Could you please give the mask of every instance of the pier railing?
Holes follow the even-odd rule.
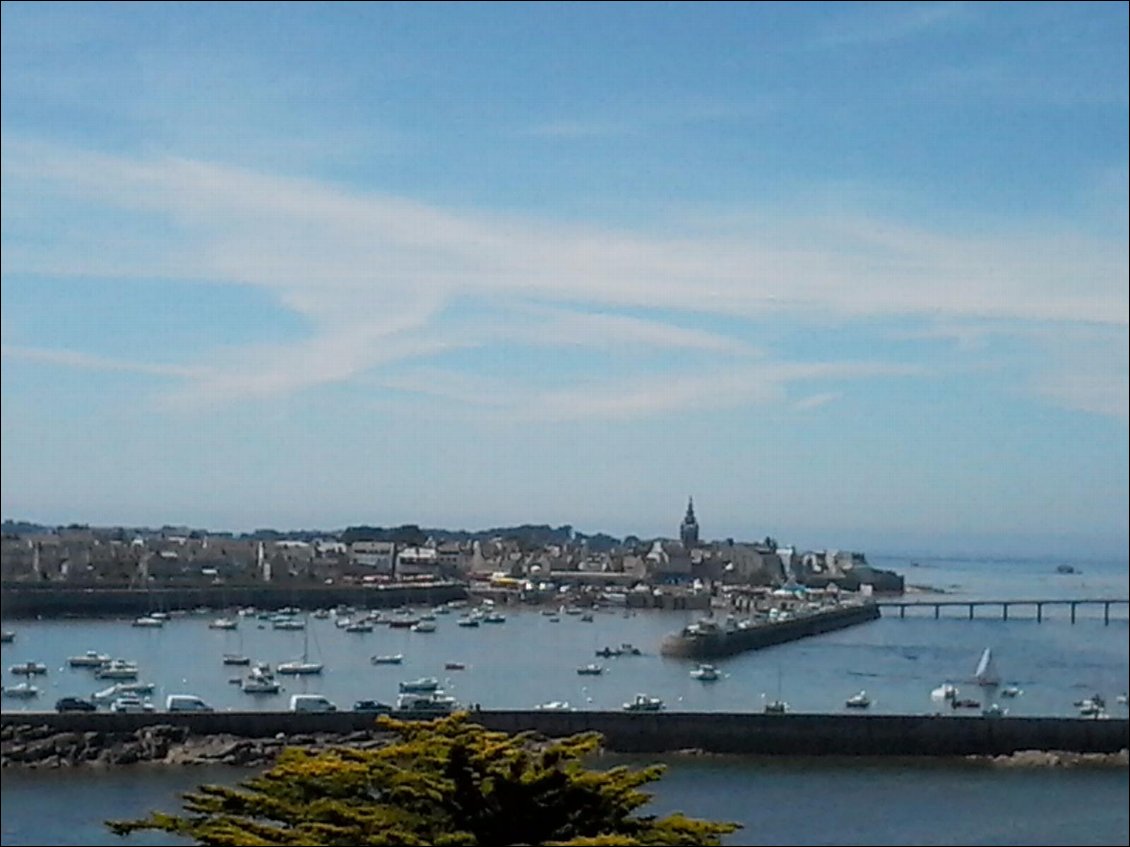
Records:
[[[1089,607],[1101,607],[1103,624],[1109,625],[1111,618],[1111,609],[1119,607],[1130,608],[1130,598],[1086,598],[1080,599],[941,600],[926,600],[904,601],[881,600],[876,603],[882,613],[897,610],[899,618],[906,618],[908,609],[914,613],[924,610],[933,610],[933,618],[940,619],[943,609],[957,608],[966,610],[968,620],[974,620],[978,609],[994,608],[1000,610],[1001,619],[1007,621],[1013,611],[1034,611],[1034,619],[1038,622],[1043,622],[1045,615],[1045,607],[1054,608],[1068,607],[1070,623],[1076,623],[1079,609]]]

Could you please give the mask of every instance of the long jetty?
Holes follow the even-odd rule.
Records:
[[[692,750],[713,753],[798,756],[1001,756],[1030,750],[1115,754],[1130,747],[1130,721],[1125,718],[992,717],[940,715],[881,715],[729,713],[695,712],[635,713],[596,711],[565,712],[485,710],[472,712],[471,719],[489,729],[511,733],[532,731],[550,738],[592,731],[602,734],[605,748],[615,752],[662,753]],[[0,726],[35,726],[61,733],[125,733],[163,724],[184,727],[194,736],[225,735],[249,738],[319,734],[341,734],[374,729],[374,716],[356,712],[308,713],[276,712],[152,713],[46,713],[16,712],[0,714]]]
[[[1129,607],[1130,601],[1126,598],[1088,598],[1084,599],[1028,599],[988,600],[929,600],[903,601],[883,600],[876,603],[880,610],[897,610],[899,618],[906,618],[909,609],[914,614],[920,610],[933,610],[933,618],[940,619],[943,609],[958,608],[966,610],[968,620],[975,620],[975,609],[998,608],[1002,620],[1008,621],[1013,609],[1034,609],[1034,617],[1037,622],[1043,622],[1045,608],[1069,607],[1070,623],[1075,624],[1078,616],[1077,611],[1080,607],[1101,607],[1104,626],[1110,624],[1112,607]]]

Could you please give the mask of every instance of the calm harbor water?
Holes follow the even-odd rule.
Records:
[[[497,708],[528,708],[547,700],[566,700],[581,709],[615,709],[639,691],[664,698],[669,710],[760,711],[764,696],[785,698],[794,712],[843,711],[846,697],[865,688],[877,713],[936,712],[928,693],[943,681],[968,682],[983,648],[991,646],[1004,679],[1024,692],[1004,704],[1016,715],[1075,715],[1074,701],[1101,691],[1117,716],[1127,713],[1114,697],[1127,689],[1130,647],[1125,606],[1109,624],[1104,626],[1100,610],[1086,610],[1072,626],[1064,609],[1045,610],[1045,623],[1037,624],[1030,609],[1000,621],[999,610],[985,609],[971,622],[963,609],[883,619],[838,632],[718,661],[724,678],[708,685],[688,676],[693,663],[658,656],[659,639],[690,619],[683,613],[598,613],[591,624],[565,614],[555,623],[535,609],[503,608],[507,622],[470,629],[455,626],[455,615],[439,616],[432,635],[378,627],[370,634],[348,634],[328,620],[309,619],[307,633],[259,628],[260,621],[245,617],[236,632],[208,629],[213,614],[174,618],[161,629],[136,629],[123,620],[9,621],[17,640],[3,647],[6,685],[16,681],[7,666],[30,659],[48,664],[49,672],[33,681],[44,690],[36,702],[4,700],[3,710],[51,708],[56,697],[104,688],[88,671],[67,668],[66,657],[89,649],[139,661],[143,679],[156,684],[155,703],[169,693],[197,693],[219,709],[286,708],[287,693],[320,691],[346,709],[360,697],[394,701],[399,680],[436,675],[459,701]],[[953,762],[900,762],[671,757],[669,775],[655,787],[655,807],[742,821],[747,827],[729,843],[1091,844],[1128,842],[1127,773],[1122,770],[997,770]],[[5,771],[3,781],[3,844],[121,843],[101,833],[101,819],[176,806],[178,793],[204,780],[235,781],[242,772],[138,768],[107,774]],[[955,599],[1127,597],[1128,573],[1126,562],[1081,563],[1077,574],[1056,574],[1054,563],[875,559],[875,564],[903,571],[909,584],[935,586]],[[221,665],[222,653],[237,651],[273,663],[300,656],[304,649],[326,665],[323,675],[284,679],[284,695],[255,698],[228,682],[240,669]],[[635,644],[644,655],[597,660],[597,648]],[[370,655],[403,653],[401,666],[373,666]],[[575,668],[596,660],[608,669],[602,676],[579,676]],[[465,662],[465,671],[444,670],[448,661]],[[141,835],[131,843],[170,843]],[[962,691],[980,697],[974,685]]]

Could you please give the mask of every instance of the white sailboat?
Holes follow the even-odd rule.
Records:
[[[976,684],[983,686],[995,686],[1000,684],[1000,675],[996,668],[993,656],[990,648],[986,647],[982,653],[975,672],[974,677]]]
[[[309,630],[303,625],[303,650],[301,659],[279,663],[276,667],[276,673],[287,675],[307,675],[320,674],[323,669],[323,663],[310,661],[308,649]]]

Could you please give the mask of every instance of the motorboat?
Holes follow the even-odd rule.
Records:
[[[250,664],[250,658],[244,654],[225,653],[222,658],[222,664],[230,666],[246,666]]]
[[[993,703],[982,710],[982,717],[1003,717],[1007,715],[1008,711],[1007,709],[1002,707],[997,703]]]
[[[138,628],[159,628],[164,626],[165,619],[153,615],[149,615],[136,618],[131,625]]]
[[[482,621],[483,623],[494,624],[501,624],[506,622],[506,616],[499,612],[489,612],[483,616]]]
[[[433,633],[437,631],[437,626],[435,622],[422,619],[410,628],[412,631],[418,633]]]
[[[550,701],[534,706],[535,710],[546,711],[575,711],[575,708],[570,705],[567,701]]]
[[[606,646],[594,652],[597,657],[606,658],[617,657],[621,655],[622,651],[618,649]]]
[[[234,630],[238,628],[238,618],[221,617],[213,620],[208,625],[210,629],[225,630]]]
[[[12,674],[29,676],[36,675],[42,675],[47,673],[47,668],[45,664],[33,661],[28,661],[10,666],[9,670]]]
[[[657,697],[650,696],[639,692],[632,700],[623,704],[623,710],[631,712],[658,712],[663,710],[665,706],[663,700]]]
[[[951,707],[954,709],[976,709],[981,708],[981,702],[971,698],[956,698],[956,697],[951,700]]]
[[[373,665],[398,665],[402,663],[404,658],[402,654],[396,654],[392,655],[373,655],[370,660]]]
[[[0,643],[13,643],[15,639],[15,632],[11,630],[4,630],[0,632]]]
[[[137,662],[120,659],[113,659],[96,669],[94,673],[95,677],[101,679],[112,679],[127,680],[136,679],[139,673]]]
[[[604,671],[604,667],[598,664],[590,663],[591,664],[584,665],[577,668],[577,673],[580,675],[601,675]]]
[[[1096,693],[1089,698],[1086,698],[1080,701],[1076,701],[1074,705],[1079,709],[1079,714],[1084,717],[1096,717],[1105,716],[1106,703],[1104,698],[1100,694]]]
[[[689,672],[691,677],[700,681],[707,682],[717,681],[721,678],[721,674],[715,666],[710,664],[701,664]]]
[[[1000,696],[1007,698],[1014,698],[1023,693],[1021,689],[1016,686],[1006,686],[1000,690]]]
[[[462,627],[471,628],[478,627],[480,624],[480,618],[473,616],[461,616],[456,620],[457,625]]]
[[[304,620],[287,616],[283,617],[275,617],[271,619],[271,623],[272,629],[279,630],[290,631],[305,630],[306,624]]]
[[[111,661],[111,656],[90,650],[83,654],[69,657],[67,661],[70,667],[80,667],[97,668]]]
[[[349,633],[371,633],[374,629],[374,625],[366,619],[352,621],[345,626],[344,630]]]
[[[621,644],[619,654],[622,655],[641,656],[642,652],[639,648],[634,646],[630,643],[625,642]]]
[[[40,693],[38,687],[27,682],[22,682],[15,685],[3,687],[2,692],[3,697],[18,699],[31,699],[37,697]]]
[[[282,688],[267,665],[259,662],[251,669],[246,677],[241,682],[241,689],[244,693],[253,694],[277,694]]]
[[[400,681],[398,690],[402,693],[433,693],[439,690],[440,684],[436,678],[432,677],[425,677],[410,681]]]
[[[464,670],[466,667],[465,663],[461,662],[453,661],[449,661],[445,663],[445,670]]]
[[[594,621],[594,617],[592,613],[587,612],[581,615],[580,620],[582,622],[592,623]]]
[[[764,709],[764,713],[769,714],[783,714],[787,713],[789,708],[787,703],[785,701],[778,699],[766,702]]]
[[[870,708],[871,701],[866,692],[862,690],[848,698],[845,702],[845,706],[849,708],[862,709]]]

